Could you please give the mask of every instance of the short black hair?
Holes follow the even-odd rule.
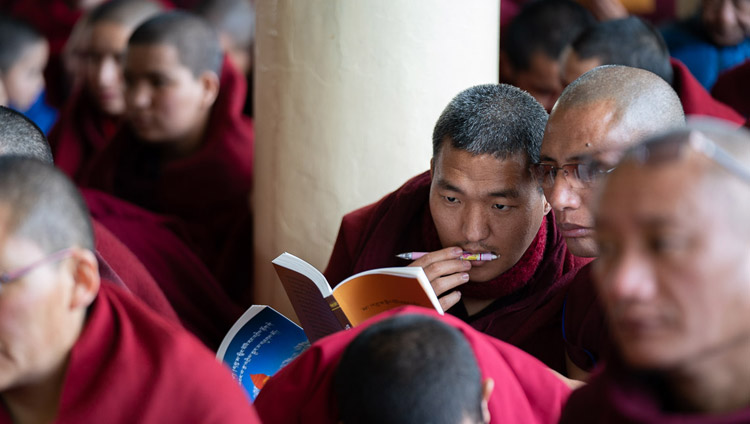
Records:
[[[194,77],[199,77],[203,72],[210,71],[220,75],[223,57],[222,49],[216,31],[203,19],[191,13],[183,11],[174,11],[160,14],[147,20],[138,27],[131,36],[128,43],[129,47],[137,45],[155,45],[159,44],[175,46],[182,65],[190,69]]]
[[[42,130],[32,121],[21,113],[6,107],[0,105],[0,155],[14,155],[37,159],[38,160],[49,164],[53,164],[53,157],[50,146]]]
[[[541,52],[556,61],[564,48],[583,30],[596,22],[591,13],[575,1],[569,0],[537,0],[526,4],[510,24],[502,42],[503,50],[507,53],[509,61],[516,70],[529,70],[531,58],[535,53]]]
[[[467,417],[476,422],[482,422],[482,380],[474,353],[463,334],[456,329],[431,317],[420,315],[402,315],[387,319],[372,325],[360,333],[349,345],[342,356],[334,377],[334,387],[338,402],[341,420],[346,424],[389,423],[393,424],[412,423],[455,424]]]
[[[669,60],[670,56],[666,43],[658,31],[650,24],[637,17],[629,17],[627,18],[602,22],[583,31],[573,42],[571,46],[580,59],[587,59],[596,58],[604,65],[623,65],[650,71],[659,76],[672,85],[674,79],[672,67]]]
[[[0,72],[5,73],[21,58],[27,48],[32,45],[44,40],[44,38],[37,30],[27,23],[18,19],[7,16],[0,15]]]
[[[437,157],[444,142],[449,141],[452,147],[477,155],[490,154],[503,159],[515,154],[521,153],[526,156],[530,163],[537,163],[548,115],[544,108],[528,93],[514,86],[503,84],[486,84],[472,87],[458,94],[443,111],[436,124],[433,133],[433,158]]]
[[[216,29],[229,35],[236,46],[244,48],[250,48],[254,45],[255,27],[255,11],[251,2],[247,0],[204,0],[195,7],[194,12],[205,19]]]
[[[88,26],[100,22],[112,22],[132,28],[147,19],[163,10],[162,6],[158,3],[148,0],[112,0],[103,3],[95,7],[86,17]]]
[[[32,241],[48,254],[69,247],[76,246],[90,250],[94,250],[93,231],[87,208],[75,185],[60,171],[53,166],[34,159],[12,155],[0,157],[0,204],[9,209],[9,215],[3,225],[6,225],[8,233],[20,238]]]

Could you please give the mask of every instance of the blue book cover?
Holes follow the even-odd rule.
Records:
[[[244,389],[253,402],[267,380],[306,349],[310,344],[302,328],[269,306],[252,305],[233,326],[223,340],[217,353],[217,358],[229,367],[235,379]]]

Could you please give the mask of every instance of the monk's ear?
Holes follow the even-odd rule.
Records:
[[[546,196],[542,195],[543,206],[544,210],[544,215],[546,215],[550,212],[552,208],[550,203],[546,200]]]
[[[430,159],[430,177],[431,181],[434,175],[434,164],[435,160],[434,157]]]
[[[219,79],[216,73],[209,71],[205,71],[198,77],[203,90],[203,95],[201,99],[201,106],[205,109],[210,109],[213,105],[218,95],[220,86]]]
[[[482,381],[482,396],[481,407],[483,419],[484,423],[490,423],[491,418],[489,408],[489,403],[494,387],[494,380],[491,378],[487,378]]]
[[[98,263],[93,252],[87,249],[79,248],[72,248],[71,260],[72,262],[73,292],[71,298],[71,309],[85,309],[93,302],[99,290],[100,284],[100,277],[98,271]]]

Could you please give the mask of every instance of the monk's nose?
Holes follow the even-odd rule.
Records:
[[[468,207],[463,216],[463,229],[465,238],[470,242],[476,242],[485,240],[489,235],[490,232],[489,219],[486,212],[480,207]]]
[[[579,209],[581,201],[580,196],[571,185],[567,178],[563,172],[558,172],[551,187],[545,189],[545,194],[549,203],[552,205],[553,210],[560,212],[567,209]]]

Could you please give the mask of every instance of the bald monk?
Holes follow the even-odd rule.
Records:
[[[92,231],[85,206],[74,185],[61,173],[48,165],[32,159],[8,156],[0,158],[0,300],[0,332],[3,342],[0,379],[0,423],[30,423],[47,422],[70,423],[92,422],[129,423],[195,422],[236,423],[258,422],[248,399],[227,370],[215,360],[214,355],[184,330],[162,319],[126,293],[111,284],[102,284],[97,268]]]
[[[746,219],[750,212],[750,134],[718,123],[711,127],[705,125],[662,135],[634,148],[610,175],[605,184],[595,216],[600,255],[594,270],[596,285],[606,310],[616,347],[602,373],[593,377],[590,384],[573,393],[563,413],[562,423],[750,423],[750,319],[750,228]]]
[[[202,20],[185,12],[170,12],[150,19],[137,28],[129,40],[124,65],[126,85],[126,125],[96,160],[89,175],[80,180],[84,186],[94,186],[151,211],[180,218],[185,224],[190,245],[232,298],[247,306],[251,295],[251,219],[248,202],[252,181],[253,136],[250,121],[241,114],[245,92],[244,78],[226,61],[222,64],[221,48],[215,32]]]
[[[562,407],[570,392],[568,387],[540,362],[517,348],[479,332],[454,317],[415,307],[404,307],[386,312],[349,331],[340,332],[320,340],[269,380],[254,403],[260,417],[266,422],[281,424],[303,422],[327,423],[370,422],[412,422],[459,423],[449,419],[465,411],[471,422],[497,422],[520,423],[556,423]],[[368,350],[384,356],[371,359],[364,357]],[[366,348],[377,339],[376,349]],[[357,375],[368,380],[358,383]]]
[[[550,209],[537,182],[529,172],[529,165],[537,161],[547,113],[528,93],[508,85],[480,85],[465,90],[451,101],[438,120],[433,133],[433,155],[429,170],[407,181],[402,187],[375,203],[344,216],[325,275],[329,282],[339,282],[357,272],[381,267],[410,265],[423,267],[444,309],[481,331],[520,347],[558,371],[565,372],[564,351],[560,329],[561,311],[567,280],[581,264],[568,252],[552,218],[547,216]],[[497,255],[494,261],[466,261],[458,259],[464,251]],[[424,256],[412,262],[395,257],[404,252],[429,252]]]
[[[561,60],[561,78],[565,87],[587,71],[601,65],[623,65],[648,70],[660,76],[672,86],[680,98],[686,115],[691,116],[708,116],[723,119],[741,126],[744,122],[744,118],[730,107],[714,99],[679,60],[670,58],[669,52],[661,35],[649,24],[636,17],[602,22],[581,33],[563,53]]]
[[[91,158],[103,149],[115,134],[125,110],[124,95],[124,85],[121,65],[128,39],[135,27],[146,19],[160,12],[162,8],[156,3],[145,0],[113,0],[98,6],[85,16],[86,40],[82,41],[82,86],[66,101],[59,120],[51,132],[49,138],[57,166],[74,179],[79,177],[85,168],[90,165]]]
[[[593,209],[596,190],[603,176],[613,168],[625,150],[647,136],[663,130],[684,126],[685,119],[679,99],[673,89],[664,80],[653,73],[640,69],[623,66],[601,66],[587,72],[567,87],[550,115],[541,146],[540,161],[532,167],[554,212],[558,227],[570,252],[579,257],[596,258],[599,254],[595,239]],[[572,284],[566,301],[563,328],[567,346],[568,376],[583,379],[603,356],[609,346],[609,341],[602,312],[590,279],[590,268],[595,261],[581,270]]]
[[[210,348],[216,349],[226,333],[244,310],[225,294],[219,284],[202,262],[183,241],[184,230],[178,221],[150,212],[97,190],[83,189],[82,193],[93,218],[99,263],[112,268],[111,272],[105,274],[115,281],[120,281],[138,297],[162,315],[177,322],[181,322]],[[8,110],[6,114],[0,113],[0,122],[4,124],[0,132],[5,136],[2,141],[8,151],[52,164],[52,154],[43,134],[33,125],[16,113]]]

